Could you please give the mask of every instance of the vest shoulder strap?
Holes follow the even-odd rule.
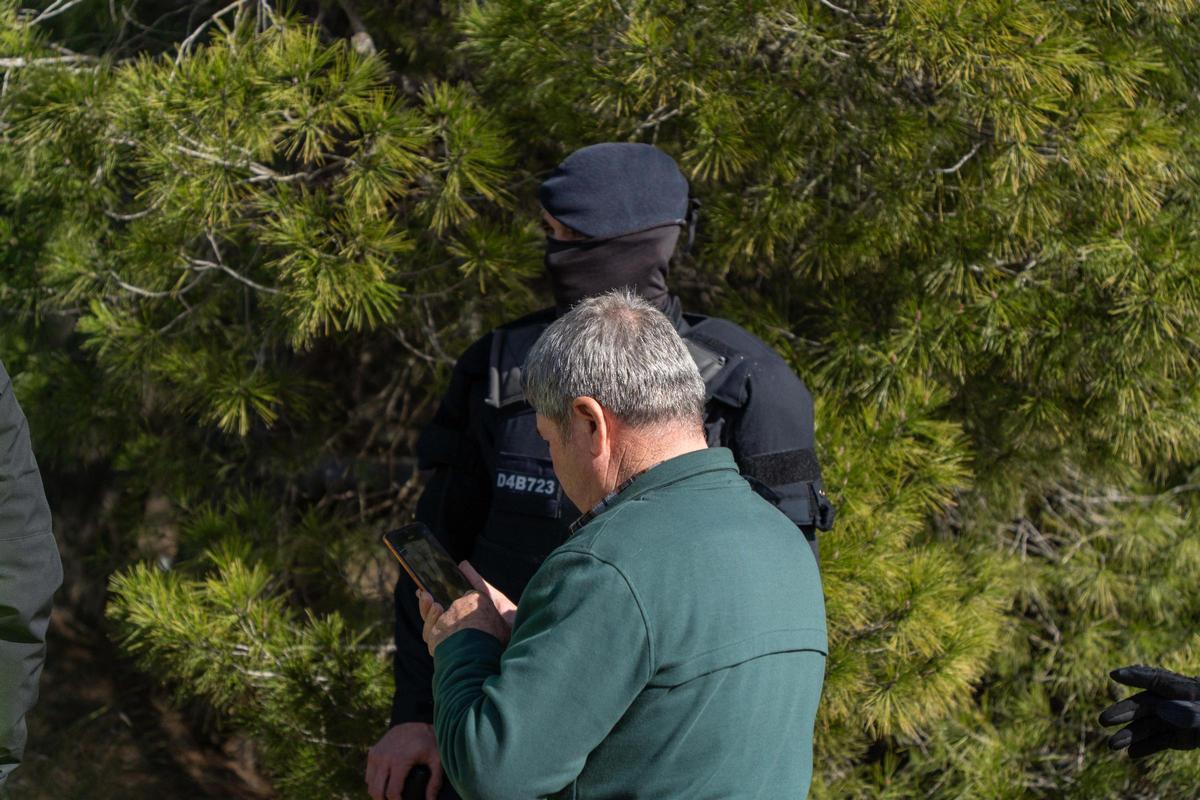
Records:
[[[499,409],[524,401],[524,395],[521,384],[522,368],[525,358],[549,323],[497,329],[493,332],[487,377],[486,391],[484,400],[487,405]]]
[[[707,336],[702,324],[691,326],[683,335],[684,342],[697,366],[706,388],[706,400],[715,400],[735,408],[743,406],[745,399],[745,371],[741,369],[745,356],[714,337]]]
[[[722,371],[728,361],[727,357],[706,346],[702,343],[692,338],[684,338],[684,342],[704,381],[707,389],[712,379]]]

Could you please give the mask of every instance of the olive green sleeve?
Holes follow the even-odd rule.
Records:
[[[31,447],[27,422],[15,398],[9,377],[0,364],[0,787],[20,762],[26,739],[25,716],[37,700],[39,679],[45,654],[45,640],[53,595],[62,581],[62,567],[52,531],[50,512]]]

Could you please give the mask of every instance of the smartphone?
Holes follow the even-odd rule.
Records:
[[[416,522],[384,534],[382,540],[417,586],[432,596],[445,610],[457,599],[474,589],[452,559],[425,524]]]

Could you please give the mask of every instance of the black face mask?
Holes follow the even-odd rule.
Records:
[[[608,239],[569,241],[548,238],[545,265],[551,281],[556,304],[560,314],[581,300],[612,289],[628,287],[667,314],[673,305],[666,282],[670,260],[681,231],[678,225],[668,225]]]

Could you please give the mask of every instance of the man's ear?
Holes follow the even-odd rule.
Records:
[[[607,444],[610,431],[603,409],[596,400],[590,397],[583,396],[575,398],[572,408],[576,421],[589,438],[590,450],[593,456],[599,455]]]

